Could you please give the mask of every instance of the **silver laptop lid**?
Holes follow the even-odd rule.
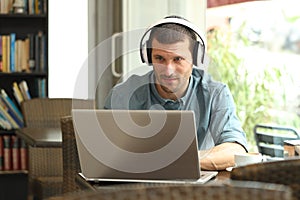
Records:
[[[197,146],[196,131],[194,116],[193,111],[177,111],[155,110],[94,110],[74,109],[72,111],[76,140],[81,168],[83,175],[88,178],[125,179],[148,179],[163,180],[186,179],[198,179],[200,176],[200,171]]]

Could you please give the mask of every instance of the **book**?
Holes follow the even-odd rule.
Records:
[[[3,106],[2,99],[0,99],[0,111],[1,115],[5,117],[9,122],[12,126],[13,129],[17,129],[20,128],[20,127],[13,117],[12,118],[11,114],[8,109],[4,104]]]
[[[26,14],[28,14],[29,13],[28,8],[28,0],[23,0],[24,4],[24,9]]]
[[[18,119],[19,121],[23,123],[23,116],[21,112],[17,106],[7,94],[5,90],[3,89],[1,89],[1,93],[0,94],[4,102],[7,106],[8,108],[12,110]]]
[[[46,67],[47,58],[46,60],[47,57],[46,52],[47,51],[46,47],[47,49],[46,44],[46,38],[45,34],[42,34],[41,32],[40,39],[40,70],[41,72],[45,72],[46,70],[47,65]]]
[[[12,169],[11,154],[11,143],[10,145],[11,140],[9,135],[3,135],[3,153],[4,165],[3,170],[10,170]]]
[[[41,79],[37,79],[38,91],[38,97],[43,98],[45,98],[47,95],[46,86],[47,88],[46,83],[46,79],[44,78],[39,78]]]
[[[13,120],[17,125],[19,129],[20,128],[23,127],[23,120],[20,120],[17,115],[5,102],[2,97],[2,95],[0,95],[0,105],[7,113]],[[12,124],[13,124],[8,117],[6,117],[11,123]],[[17,128],[16,126],[15,128]]]
[[[11,50],[10,39],[11,41],[10,35],[7,35],[6,38],[6,60],[7,64],[6,68],[6,72],[11,72],[10,69],[10,62],[11,64],[10,55],[11,51],[10,48]]]
[[[10,72],[14,72],[16,71],[15,66],[15,52],[16,48],[15,50],[16,35],[15,33],[11,33],[10,36]]]
[[[20,139],[19,142],[20,140],[20,169],[23,170],[27,170],[28,168],[28,151],[27,146],[24,140]]]
[[[34,5],[35,3],[34,12],[36,14],[40,14],[40,1],[39,0],[35,0]]]
[[[47,1],[49,0],[43,0],[43,14],[47,14],[47,8],[48,2]]]
[[[20,40],[16,40],[15,43],[15,72],[20,72],[20,66],[21,68],[20,63],[20,59],[22,55],[21,56],[20,48],[21,44],[20,46]]]
[[[28,13],[31,14],[35,14],[35,0],[28,0]]]
[[[18,39],[20,40],[16,40],[15,45],[15,72],[20,72],[25,71],[26,65],[26,60],[24,63],[24,59],[26,59],[25,48],[25,41]]]
[[[28,35],[29,45],[29,63],[28,61],[30,71],[34,71],[35,67],[35,38],[34,34],[30,34]]]
[[[14,0],[8,0],[8,13],[13,13],[13,6]]]
[[[2,35],[2,72],[7,72],[7,37],[6,35]]]
[[[2,63],[2,35],[0,35],[0,72],[3,72]]]
[[[19,105],[21,105],[21,102],[25,100],[24,99],[20,90],[18,86],[17,82],[13,82],[13,87],[12,85],[13,89],[13,93]]]
[[[1,0],[0,3],[0,13],[3,14],[8,14],[12,11],[13,7],[13,0]]]
[[[43,33],[39,31],[38,34],[35,35],[35,48],[34,46],[35,50],[34,48],[35,53],[34,57],[35,63],[35,70],[36,72],[40,72],[40,62],[41,46],[41,37]]]
[[[5,0],[1,0],[0,3],[0,14],[5,14],[5,8],[6,4],[5,6],[6,1]]]
[[[30,72],[29,63],[29,38],[25,38],[25,40],[17,40],[16,43],[16,71],[21,72]],[[18,67],[17,65],[18,62]]]
[[[30,42],[29,38],[26,38],[24,42],[23,47],[22,55],[25,55],[22,58],[22,63],[21,70],[24,72],[30,72],[30,66],[29,62],[30,58]]]
[[[11,135],[11,144],[12,164],[11,169],[14,170],[19,170],[20,168],[20,155],[19,142],[19,138],[15,135]]]
[[[10,123],[6,118],[5,116],[1,114],[1,111],[0,114],[0,128],[4,130],[11,130],[12,129],[12,125]]]
[[[31,95],[28,88],[27,82],[24,80],[20,82],[19,85],[20,90],[22,94],[24,100],[28,100],[31,99]]]

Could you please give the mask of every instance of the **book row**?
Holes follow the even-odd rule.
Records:
[[[8,73],[13,72],[47,72],[47,50],[46,37],[41,30],[36,34],[30,34],[25,38],[21,39],[17,37],[16,33],[11,33],[7,35],[0,35],[0,72],[4,72]]]
[[[0,0],[0,14],[20,13],[27,14],[46,14],[47,12],[47,0]]]
[[[16,129],[20,128],[24,126],[23,116],[19,108],[10,97],[9,97],[4,89],[1,89],[0,98],[0,128],[6,130]],[[24,101],[24,98],[30,99],[31,97],[28,88],[27,83],[24,81],[18,84],[15,81],[13,87],[14,93],[17,98],[22,98]]]
[[[20,110],[20,106],[23,101],[28,100],[32,98],[32,96],[27,83],[25,80],[22,81],[18,83],[14,81],[12,87],[14,98],[12,98],[8,95],[4,89],[0,89],[0,129],[5,130],[9,130],[22,128],[24,126],[24,122],[22,113]],[[38,83],[37,85],[39,96],[39,97],[43,98],[46,97],[45,88],[45,79],[37,79]]]
[[[21,170],[27,170],[28,168],[28,151],[25,142],[21,139],[19,138],[15,135],[0,135],[0,171]]]

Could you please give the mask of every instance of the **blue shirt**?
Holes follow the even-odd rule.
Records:
[[[242,145],[247,151],[247,146],[246,137],[236,113],[235,104],[229,88],[224,84],[213,80],[207,73],[200,69],[193,68],[192,74],[187,91],[183,97],[175,101],[169,99],[165,99],[160,96],[155,86],[155,76],[153,70],[142,76],[133,75],[124,82],[117,85],[111,90],[106,100],[104,108],[106,109],[147,110],[151,109],[194,110],[197,129],[198,146],[199,150],[209,149],[216,145],[226,142],[236,142]]]

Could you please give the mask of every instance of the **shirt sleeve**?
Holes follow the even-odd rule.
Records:
[[[240,144],[244,147],[247,152],[248,148],[246,139],[246,135],[241,126],[241,123],[236,114],[236,109],[234,101],[231,93],[228,86],[224,85],[216,92],[211,104],[212,108],[211,117],[210,131],[213,135],[214,140],[217,145],[226,142],[235,142]]]

